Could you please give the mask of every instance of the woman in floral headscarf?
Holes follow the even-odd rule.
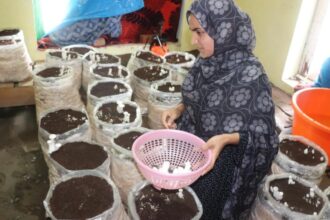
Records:
[[[200,53],[199,57],[186,78],[182,86],[183,103],[176,108],[164,112],[162,118],[163,123],[166,128],[177,128],[194,134],[204,139],[208,143],[202,148],[213,150],[213,162],[208,171],[192,185],[203,205],[203,219],[247,219],[253,202],[256,196],[259,184],[267,173],[277,152],[278,138],[275,130],[274,105],[271,96],[271,87],[262,65],[252,52],[255,46],[255,36],[249,17],[236,6],[232,0],[196,0],[192,4],[190,9],[187,13],[187,18],[192,35],[192,43],[197,46]]]

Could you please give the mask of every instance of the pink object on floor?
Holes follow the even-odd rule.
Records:
[[[142,175],[157,188],[172,189],[177,189],[185,187],[191,184],[199,178],[210,164],[211,162],[211,151],[202,151],[201,146],[206,143],[198,137],[190,133],[177,130],[162,129],[146,132],[134,141],[132,148],[133,157]],[[160,168],[166,160],[170,163],[170,170],[173,170],[178,167],[184,167],[186,162],[190,162],[192,172],[181,174],[165,173],[153,168]]]

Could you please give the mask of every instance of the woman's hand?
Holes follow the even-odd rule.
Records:
[[[231,134],[226,134],[216,135],[211,138],[207,141],[205,145],[202,146],[203,151],[204,150],[206,150],[210,149],[212,153],[212,157],[211,164],[207,168],[202,175],[206,174],[208,172],[213,168],[218,157],[224,147],[229,144],[238,144],[239,142],[239,133],[233,133]]]
[[[169,109],[164,111],[162,114],[162,124],[163,124],[165,128],[170,129],[175,129],[177,125],[176,126],[175,120],[180,117],[184,109],[184,105],[182,104],[180,104],[174,108]]]

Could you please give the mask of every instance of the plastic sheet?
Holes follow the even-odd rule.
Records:
[[[82,177],[92,175],[90,176],[95,176],[103,179],[106,180],[113,190],[113,202],[114,200],[112,207],[96,216],[92,218],[88,218],[88,220],[124,220],[128,219],[128,217],[121,202],[121,199],[117,188],[110,178],[101,173],[97,171],[78,171],[80,172],[76,172],[65,175],[53,184],[51,185],[46,197],[46,198],[43,203],[46,210],[46,216],[52,218],[50,219],[55,220],[58,218],[55,218],[53,214],[49,205],[50,203],[50,199],[52,198],[53,192],[57,185],[63,182],[70,180],[70,179]]]
[[[75,85],[77,84],[75,76],[74,76],[72,67],[64,67],[60,68],[68,73],[58,77],[50,77],[46,78],[38,76],[37,73],[47,68],[44,64],[35,69],[33,76],[34,80],[35,103],[36,105],[37,118],[39,122],[40,118],[39,116],[50,109],[59,108],[77,108],[79,109],[84,107],[83,103],[82,103],[78,89]]]
[[[31,77],[32,73],[32,61],[26,47],[23,33],[20,29],[17,34],[8,36],[0,36],[0,41],[6,41],[8,40],[12,42],[12,44],[4,45],[0,45],[0,82],[20,82],[25,80]]]
[[[279,150],[279,151],[272,165],[272,172],[275,174],[285,173],[286,172],[293,173],[305,179],[313,182],[317,184],[321,181],[323,175],[327,167],[328,161],[328,157],[324,150],[320,147],[314,143],[307,139],[301,136],[291,135],[286,135],[282,134],[284,135],[280,135],[280,141],[286,139],[294,141],[298,141],[308,146],[310,146],[319,151],[324,157],[324,161],[316,166],[310,166],[301,164],[291,159],[286,155]]]
[[[132,220],[140,220],[140,218],[136,210],[135,200],[135,196],[139,194],[140,190],[141,190],[146,186],[150,184],[148,181],[143,181],[136,184],[129,193],[128,198],[128,204],[129,214]],[[198,210],[197,214],[190,220],[196,220],[200,219],[203,213],[203,210],[202,205],[200,201],[195,193],[192,188],[188,187],[187,187],[183,189],[185,189],[192,195],[195,200],[196,205],[197,205]]]
[[[253,206],[251,210],[251,219],[256,220],[280,220],[284,219],[293,220],[299,219],[310,220],[316,220],[321,218],[324,214],[326,209],[327,199],[324,193],[314,184],[293,174],[285,173],[281,174],[271,175],[266,178],[265,183],[261,189],[260,187],[257,197]],[[315,194],[321,197],[325,204],[317,215],[308,215],[303,213],[299,213],[292,210],[283,204],[274,199],[272,195],[269,192],[269,185],[271,181],[284,178],[289,178],[291,175],[292,181],[297,181],[307,187],[310,187],[314,189]]]
[[[127,205],[127,198],[128,194],[131,189],[136,183],[141,181],[144,179],[137,168],[133,158],[132,152],[116,144],[114,141],[116,138],[124,134],[134,131],[143,133],[149,131],[149,129],[141,127],[136,127],[138,128],[134,128],[119,132],[116,136],[110,139],[110,143],[111,149],[110,147],[111,157],[111,176],[114,182],[118,188],[123,202]]]
[[[77,53],[63,50],[48,50],[46,54],[46,66],[48,67],[52,67],[56,66],[57,67],[68,66],[72,67],[74,76],[75,85],[79,91],[81,85],[82,65],[82,60],[81,56]],[[61,53],[62,57],[61,58],[53,55],[51,54],[55,52]],[[70,59],[70,55],[74,54],[78,57],[74,59]]]

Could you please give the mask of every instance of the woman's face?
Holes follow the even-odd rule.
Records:
[[[196,18],[193,14],[191,14],[188,19],[189,27],[192,32],[192,37],[191,41],[192,45],[196,46],[200,53],[200,57],[205,58],[212,56],[214,52],[214,41],[202,27]]]

